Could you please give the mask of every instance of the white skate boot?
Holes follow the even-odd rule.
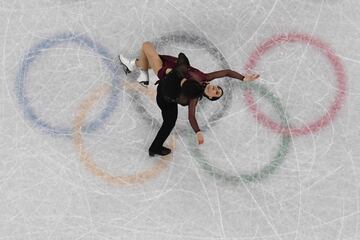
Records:
[[[140,70],[140,74],[137,80],[142,86],[147,87],[149,84],[149,75],[148,70]]]
[[[126,58],[122,55],[120,55],[122,54],[118,55],[119,60],[122,67],[126,75],[136,69],[136,63],[135,65],[136,59],[130,60]]]
[[[137,59],[130,60],[120,54],[118,57],[121,65],[126,75],[137,69],[136,62]],[[147,70],[141,70],[140,68],[140,74],[137,80],[142,86],[147,87],[149,84],[149,74]]]

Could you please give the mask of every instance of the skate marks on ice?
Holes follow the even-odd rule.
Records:
[[[288,152],[291,138],[309,134],[313,134],[324,128],[333,121],[340,110],[345,103],[346,91],[346,76],[343,64],[334,51],[326,43],[319,39],[304,33],[286,33],[275,35],[264,41],[253,51],[244,67],[245,71],[253,71],[262,56],[274,49],[278,46],[283,44],[294,43],[307,45],[316,49],[327,61],[331,66],[337,81],[335,99],[331,102],[329,107],[325,114],[317,120],[307,124],[305,127],[295,127],[289,121],[290,117],[287,115],[286,110],[282,105],[281,101],[264,86],[258,82],[237,84],[242,89],[248,109],[256,120],[262,125],[274,131],[275,133],[280,134],[281,138],[277,153],[270,163],[262,167],[259,171],[249,174],[238,173],[234,175],[223,170],[212,163],[206,158],[204,153],[198,148],[189,148],[192,155],[206,172],[215,177],[231,184],[235,184],[261,181],[270,175],[275,173],[276,169],[283,163]],[[253,96],[254,91],[262,98],[266,99],[273,105],[275,110],[280,117],[280,123],[277,123],[261,111],[256,102]]]
[[[157,176],[166,169],[173,158],[173,153],[156,159],[155,163],[151,168],[135,174],[133,175],[119,176],[115,176],[104,169],[103,169],[96,164],[93,158],[86,149],[82,136],[82,127],[87,114],[96,104],[102,97],[109,93],[111,87],[107,84],[103,84],[92,92],[80,105],[79,109],[75,115],[74,124],[74,136],[73,140],[77,151],[79,155],[81,162],[85,167],[88,170],[95,176],[100,178],[106,182],[116,186],[123,186],[137,184],[141,184]],[[126,90],[133,91],[138,91],[154,100],[155,92],[153,89],[146,89],[140,86],[137,89],[136,84],[125,81],[124,85]],[[171,136],[170,147],[174,150],[176,145],[174,136]]]
[[[130,176],[118,177],[112,175],[101,169],[94,164],[91,157],[85,149],[81,136],[82,132],[89,133],[94,131],[101,127],[114,111],[118,103],[120,85],[124,84],[125,88],[132,93],[136,100],[141,101],[140,95],[145,95],[154,101],[156,94],[153,90],[144,88],[139,85],[124,81],[120,82],[118,78],[118,67],[113,63],[113,59],[107,49],[86,36],[69,33],[63,33],[43,41],[33,46],[27,53],[23,59],[16,80],[16,90],[18,101],[26,118],[36,127],[52,135],[71,135],[73,131],[72,127],[64,127],[54,126],[36,115],[26,94],[27,73],[36,58],[52,48],[68,42],[74,43],[91,51],[98,55],[103,63],[111,73],[112,78],[111,83],[100,87],[81,104],[81,109],[76,113],[74,140],[83,163],[97,176],[116,184],[131,184],[143,182],[147,179],[152,178],[165,168],[169,159],[162,161],[151,170],[146,171],[134,178]],[[344,69],[341,62],[332,49],[320,40],[305,34],[289,33],[291,34],[278,34],[265,41],[253,51],[244,68],[248,70],[253,70],[262,55],[281,44],[292,43],[298,43],[307,44],[317,49],[325,56],[332,66],[337,78],[337,95],[329,110],[321,119],[302,128],[290,128],[287,120],[276,123],[258,110],[257,106],[250,91],[266,92],[265,95],[269,97],[271,101],[277,105],[278,112],[283,120],[284,111],[280,106],[280,100],[274,100],[276,97],[258,83],[246,84],[228,80],[224,81],[227,94],[221,100],[221,107],[211,112],[211,116],[207,119],[210,126],[201,126],[205,131],[219,122],[232,103],[232,92],[238,85],[244,91],[244,95],[250,111],[258,122],[282,135],[281,146],[273,162],[260,173],[249,175],[229,176],[214,169],[210,164],[206,164],[199,151],[195,150],[194,155],[199,156],[200,165],[217,177],[221,175],[232,182],[247,181],[257,181],[274,172],[286,155],[289,143],[288,136],[298,136],[316,132],[331,122],[343,104],[345,99],[346,79]],[[156,46],[160,49],[172,44],[187,45],[203,49],[209,53],[221,68],[230,68],[225,58],[217,48],[207,39],[188,32],[173,32],[154,40]],[[96,103],[101,96],[109,95],[106,105],[98,118],[89,123],[85,123],[86,114]],[[136,109],[139,113],[144,114],[144,119],[155,121],[146,111],[141,104],[136,104]],[[200,105],[205,104],[205,111],[208,101],[201,101]],[[171,145],[175,145],[174,138]]]
[[[317,120],[306,124],[302,127],[292,127],[274,122],[272,119],[258,109],[256,103],[253,98],[251,93],[251,89],[245,89],[244,95],[249,108],[256,120],[264,126],[272,130],[277,133],[295,136],[300,136],[314,133],[324,128],[332,122],[342,107],[345,103],[346,91],[346,77],[345,70],[340,58],[336,54],[324,41],[304,33],[286,33],[275,35],[264,41],[254,50],[247,61],[244,69],[248,70],[253,70],[261,59],[261,57],[265,55],[281,45],[285,44],[294,43],[306,45],[312,47],[325,57],[325,59],[331,66],[337,81],[335,98],[328,108],[324,115]]]
[[[40,42],[31,47],[22,59],[19,70],[16,77],[15,89],[18,102],[25,119],[30,122],[32,126],[39,129],[48,134],[58,136],[71,136],[73,130],[71,126],[57,126],[40,117],[36,111],[32,106],[32,103],[29,99],[27,90],[28,86],[31,82],[28,78],[28,74],[33,64],[42,56],[52,49],[69,44],[75,44],[94,55],[98,56],[102,63],[106,68],[110,74],[111,78],[111,87],[108,99],[104,108],[96,118],[87,124],[81,129],[87,133],[93,132],[102,127],[112,114],[116,108],[118,103],[119,87],[120,83],[118,77],[116,65],[114,63],[111,55],[107,48],[85,35],[72,33],[61,33]]]

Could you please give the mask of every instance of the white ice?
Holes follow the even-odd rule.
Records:
[[[355,0],[300,0],[202,1],[174,0],[163,1],[69,0],[2,0],[0,4],[1,63],[0,88],[0,240],[27,239],[148,239],[185,239],[208,240],[223,239],[270,240],[360,239],[360,40],[360,2]],[[226,108],[223,101],[213,103],[203,99],[196,115],[205,137],[205,143],[199,147],[187,119],[187,109],[180,106],[177,125],[167,144],[174,152],[167,161],[148,157],[147,150],[158,130],[161,114],[151,95],[155,92],[155,75],[151,73],[151,86],[146,90],[139,88],[132,90],[124,83],[133,84],[138,73],[125,76],[117,64],[114,77],[120,84],[111,85],[113,74],[104,61],[115,64],[117,53],[136,58],[142,42],[155,40],[178,32],[185,37],[158,47],[161,54],[175,55],[181,51],[188,55],[192,65],[206,72],[221,70],[220,54],[231,69],[244,73],[244,67],[251,53],[263,42],[278,34],[299,33],[318,39],[329,47],[344,68],[345,96],[332,120],[318,130],[299,136],[294,134],[288,137],[278,133],[256,120],[246,102],[243,86],[237,79],[214,80],[224,88],[228,100]],[[286,122],[295,128],[306,128],[326,114],[336,98],[339,85],[334,68],[321,50],[308,43],[293,42],[280,44],[265,54],[253,70],[262,76],[255,83],[267,90],[265,95],[253,90],[256,107],[276,123],[280,123],[279,109],[271,101],[272,97],[278,99],[286,113]],[[65,42],[41,51],[29,65],[25,76],[21,76],[21,67],[29,48],[64,33],[84,36],[104,47],[109,53],[109,58],[104,60],[88,47],[72,42]],[[112,103],[116,107],[100,128],[90,133],[78,131],[81,113],[86,124],[97,119],[105,108],[114,89],[120,92]],[[29,105],[38,118],[57,128],[70,128],[70,134],[52,134],[29,115]],[[274,167],[273,171],[247,182],[244,175],[253,175],[268,166]],[[201,41],[190,42],[193,36],[204,39],[218,50],[217,55]],[[19,81],[22,77],[28,105],[24,108]],[[144,177],[144,181],[133,184],[120,184],[126,175],[132,180]],[[214,112],[221,112],[225,108],[225,113],[214,122],[211,117]],[[227,174],[228,178],[212,174],[205,167]],[[99,97],[93,106],[89,106],[91,96]],[[103,89],[103,95],[94,95],[99,89]],[[283,150],[283,157],[275,158]],[[164,162],[164,168],[155,167]]]

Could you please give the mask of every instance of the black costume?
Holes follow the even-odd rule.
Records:
[[[162,79],[157,82],[158,83],[156,100],[157,104],[161,110],[162,117],[163,119],[163,123],[154,140],[150,147],[149,152],[155,153],[161,151],[162,146],[165,141],[170,134],[175,125],[177,119],[178,113],[178,107],[177,105],[179,101],[181,93],[181,82],[184,76],[178,69],[174,69]]]

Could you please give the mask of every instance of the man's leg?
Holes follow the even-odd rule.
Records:
[[[178,108],[177,103],[168,103],[163,100],[161,96],[158,96],[157,99],[158,104],[161,109],[162,113],[163,121],[162,125],[149,149],[149,153],[150,157],[155,155],[153,154],[166,155],[170,153],[170,151],[163,148],[163,144],[167,138],[170,134],[175,125],[177,118],[178,112]]]

